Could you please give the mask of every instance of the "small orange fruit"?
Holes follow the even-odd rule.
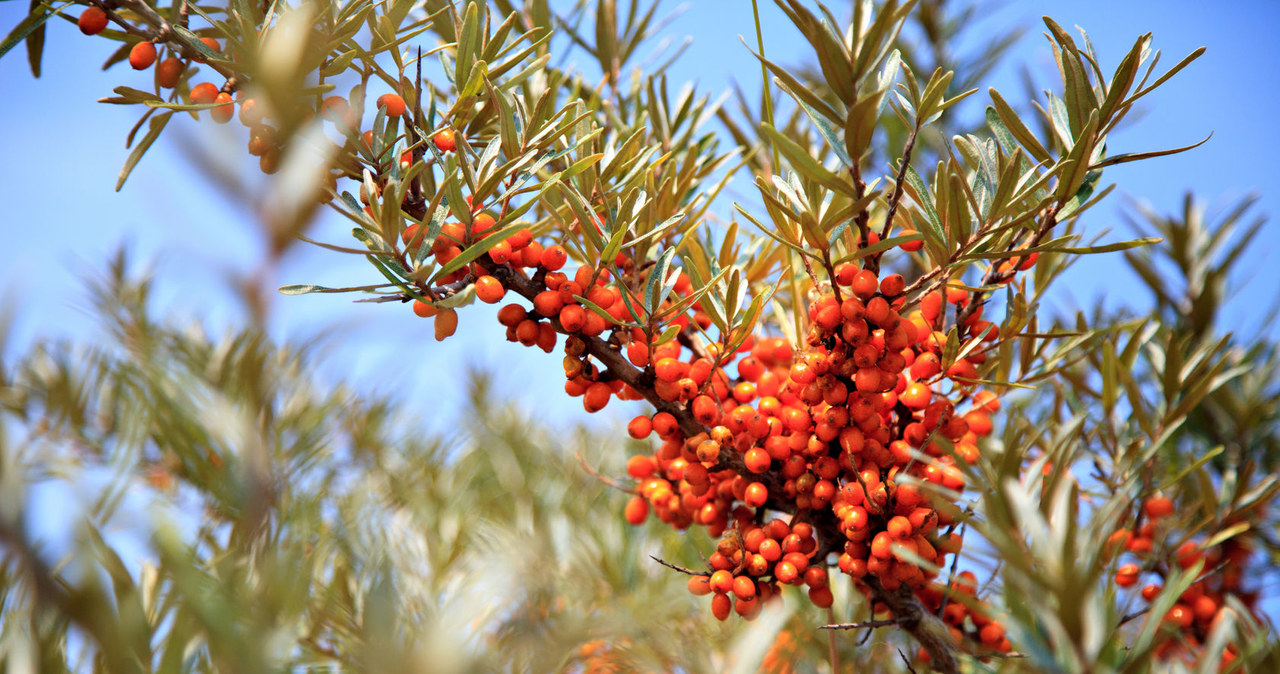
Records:
[[[180,59],[171,56],[162,60],[157,67],[157,78],[159,86],[163,88],[172,88],[176,86],[184,70],[183,64]]]
[[[489,304],[493,304],[498,302],[504,297],[506,290],[498,279],[490,275],[485,275],[478,278],[475,283],[475,287],[476,297],[482,301]]]
[[[189,96],[191,103],[198,104],[209,104],[214,103],[218,96],[219,90],[214,84],[207,82],[203,82],[192,87]]]
[[[437,133],[433,138],[433,142],[438,150],[445,152],[453,152],[456,148],[456,143],[455,132],[451,129],[445,129]]]
[[[232,117],[234,113],[234,106],[231,95],[225,92],[220,92],[215,99],[215,103],[221,104],[210,110],[211,117],[217,123],[222,124],[228,122]]]
[[[92,6],[83,11],[78,19],[78,26],[80,31],[86,35],[96,35],[105,29],[108,24],[108,19],[104,11],[100,7]]]
[[[136,43],[131,49],[128,58],[131,67],[136,70],[143,70],[149,68],[155,63],[157,56],[157,52],[154,44],[147,41]]]
[[[392,93],[388,93],[380,96],[377,100],[377,107],[386,109],[387,116],[396,117],[403,115],[406,109],[406,104],[402,97],[397,94]]]

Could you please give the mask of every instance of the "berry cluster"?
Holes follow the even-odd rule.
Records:
[[[732,610],[747,619],[753,619],[760,611],[762,604],[780,596],[780,585],[806,585],[810,601],[821,607],[830,607],[833,601],[826,567],[819,564],[811,565],[811,555],[818,549],[813,527],[804,521],[791,525],[781,519],[774,519],[763,525],[744,524],[741,535],[722,539],[708,561],[712,571],[709,575],[691,575],[688,583],[691,593],[700,596],[712,594],[712,612],[719,620],[726,620]]]
[[[1247,540],[1239,536],[1229,538],[1219,544],[1206,547],[1203,541],[1187,539],[1175,544],[1180,535],[1173,528],[1174,502],[1169,497],[1160,495],[1149,498],[1142,504],[1141,516],[1146,520],[1134,529],[1120,528],[1108,540],[1108,551],[1120,552],[1134,560],[1119,565],[1114,581],[1120,588],[1135,588],[1141,585],[1140,596],[1149,606],[1162,594],[1166,580],[1176,570],[1187,571],[1202,563],[1200,575],[1178,598],[1176,602],[1160,619],[1167,628],[1161,633],[1156,650],[1157,657],[1167,660],[1178,660],[1190,665],[1196,663],[1197,653],[1215,626],[1231,608],[1226,605],[1229,596],[1251,611],[1255,609],[1259,593],[1246,591],[1241,585],[1251,554],[1251,547]],[[1229,644],[1222,654],[1221,666],[1225,667],[1236,659],[1238,651],[1236,644]]]
[[[284,148],[280,126],[284,119],[274,119],[264,103],[246,94],[243,83],[215,68],[215,74],[223,76],[224,83],[221,87],[209,81],[193,82],[200,66],[208,61],[199,51],[176,41],[164,42],[157,38],[137,40],[129,49],[127,60],[132,68],[139,71],[154,68],[156,90],[174,90],[178,102],[207,107],[210,116],[216,123],[225,124],[235,117],[249,130],[248,153],[258,158],[261,171],[270,175],[278,170]],[[356,98],[332,95],[316,103],[309,100],[296,101],[303,123],[317,116],[334,124],[339,131],[357,136],[362,140],[364,153],[371,154],[374,146],[371,129],[357,134],[361,118],[360,110],[352,105]],[[124,22],[95,4],[82,11],[77,22],[82,34],[95,35],[106,29],[113,18],[123,26]],[[408,105],[398,93],[386,93],[376,98],[376,106],[389,120],[404,117]],[[434,133],[431,139],[438,150],[448,153],[455,150],[455,137],[452,129],[444,128]],[[200,44],[210,52],[222,56],[222,47],[217,38],[206,35],[198,38]],[[405,150],[399,158],[403,167],[413,162],[413,152]],[[352,165],[345,171],[349,177],[360,177],[360,166]],[[321,198],[326,200],[332,196],[335,188],[333,178]],[[216,29],[206,28],[197,32],[209,33]],[[136,28],[134,34],[146,32]],[[197,115],[200,108],[190,110]]]

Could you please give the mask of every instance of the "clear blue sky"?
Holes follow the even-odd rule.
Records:
[[[131,242],[136,259],[155,261],[159,307],[205,324],[212,332],[244,315],[225,281],[230,273],[251,270],[264,252],[251,205],[233,202],[192,168],[179,140],[221,131],[241,164],[241,178],[252,186],[262,180],[250,158],[241,155],[243,129],[179,120],[139,166],[121,193],[111,191],[126,154],[122,139],[140,111],[93,102],[119,84],[143,86],[151,76],[118,67],[105,74],[98,68],[112,48],[106,41],[82,36],[69,24],[54,21],[48,38],[43,79],[31,79],[21,48],[0,61],[0,149],[0,192],[7,212],[0,225],[0,289],[21,307],[17,343],[43,335],[81,336],[89,325],[79,277],[96,271],[121,241]],[[1106,68],[1113,68],[1138,35],[1151,30],[1168,66],[1199,45],[1209,47],[1204,57],[1147,100],[1152,113],[1112,138],[1113,153],[1188,145],[1214,131],[1213,140],[1193,153],[1110,169],[1104,179],[1121,183],[1118,191],[1145,199],[1163,213],[1177,209],[1188,188],[1216,205],[1254,190],[1262,193],[1259,212],[1280,213],[1280,154],[1271,150],[1280,46],[1268,34],[1280,16],[1277,4],[1262,1],[1230,3],[1132,1],[1012,4],[988,14],[970,36],[975,45],[1020,23],[1031,29],[991,84],[1019,100],[1018,64],[1051,76],[1055,69],[1040,32],[1039,13],[1049,10],[1063,26],[1081,25],[1088,30]],[[304,337],[336,325],[323,374],[415,401],[429,426],[447,428],[468,365],[498,371],[499,388],[523,404],[540,407],[553,422],[569,424],[586,418],[577,401],[560,394],[559,358],[506,343],[488,308],[472,307],[462,314],[462,338],[440,345],[430,339],[430,322],[418,320],[404,307],[350,304],[344,296],[277,297],[272,333],[282,338]],[[671,72],[672,85],[691,78],[706,92],[722,92],[732,77],[758,93],[760,70],[737,36],[755,40],[749,1],[692,1],[666,31],[675,39],[692,36],[693,45]],[[1258,326],[1249,311],[1271,300],[1280,284],[1280,265],[1267,263],[1280,249],[1276,225],[1267,225],[1246,260],[1253,275],[1235,279],[1240,292],[1231,309],[1232,328]],[[355,285],[377,277],[362,259],[302,248],[289,255],[273,282]],[[1130,303],[1130,278],[1119,270],[1119,257],[1100,256],[1080,262],[1070,278],[1071,293],[1058,298],[1067,307],[1100,301]],[[771,3],[762,2],[769,56],[786,64],[805,59],[805,47]],[[1126,236],[1116,215],[1121,200],[1116,193],[1088,217],[1089,232],[1113,227],[1112,241]],[[2,2],[0,25],[6,31],[17,23],[27,3]],[[324,239],[341,241],[348,227],[330,218],[313,230]],[[603,420],[635,414],[612,404]],[[730,216],[727,202],[717,211]]]

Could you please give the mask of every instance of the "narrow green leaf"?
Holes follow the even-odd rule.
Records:
[[[1212,131],[1205,139],[1194,144],[1178,148],[1158,151],[1128,153],[1113,156],[1103,160],[1091,166],[1090,169],[1100,169],[1109,166],[1152,158],[1176,154],[1194,149],[1205,143],[1213,137]]]
[[[1012,251],[980,252],[969,253],[963,256],[961,260],[994,259],[1005,259],[1022,256],[1031,253],[1049,252],[1076,255],[1086,255],[1119,251],[1162,242],[1162,237],[1145,237],[1139,239],[1096,246],[1077,247],[1063,246],[1051,243]]]
[[[787,159],[796,172],[834,191],[840,192],[855,196],[853,186],[840,178],[826,168],[812,156],[809,150],[801,147],[798,143],[787,135],[764,123],[761,127],[774,146],[778,148]]]
[[[835,261],[834,264],[838,264],[863,258],[872,255],[883,252],[906,243],[923,240],[924,236],[919,233],[899,236],[884,239],[875,244],[870,245],[860,249],[855,252],[842,257]]]
[[[134,168],[142,157],[159,136],[171,117],[173,113],[167,111],[156,115],[149,122],[149,129],[137,146],[135,146],[127,158],[119,176],[115,188],[118,193]]]
[[[921,206],[925,213],[928,236],[925,239],[926,245],[932,244],[940,251],[948,250],[945,233],[938,213],[934,205],[932,195],[930,190],[914,167],[908,166],[905,174],[906,188],[912,191],[911,197]]]
[[[993,87],[989,91],[997,116],[1007,129],[1030,154],[1038,161],[1046,161],[1052,159],[1049,153],[1030,130],[1024,124],[1016,113]]]
[[[42,57],[45,40],[45,26],[42,21],[28,36],[26,42],[29,65],[34,78],[40,78]],[[30,9],[33,13],[42,6],[43,0],[31,0]]]
[[[55,11],[39,8],[33,3],[32,11],[6,37],[0,44],[0,58],[8,52],[34,32],[43,27],[44,23],[55,15]],[[61,9],[72,3],[61,4],[57,9]],[[37,9],[44,10],[37,13]]]

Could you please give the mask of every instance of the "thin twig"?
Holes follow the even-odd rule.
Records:
[[[662,565],[666,567],[687,575],[696,576],[711,576],[710,572],[704,572],[694,571],[665,561],[653,555],[649,555],[650,558]]]
[[[912,674],[916,674],[916,671],[912,665],[909,659],[901,649],[897,649],[897,651],[908,671]]]
[[[192,42],[177,33],[172,25],[159,14],[151,6],[140,0],[117,0],[116,4],[133,12],[144,22],[152,27],[155,32],[148,37],[171,43],[181,46],[183,55],[189,58],[199,56]],[[236,81],[236,73],[216,63],[205,63],[212,69],[224,77],[233,85]]]
[[[916,124],[908,138],[903,151],[902,162],[895,180],[895,187],[890,199],[885,221],[880,234],[882,240],[887,238],[904,192],[905,175],[910,166],[910,162],[920,125]]]
[[[828,635],[828,656],[831,668],[833,674],[840,671],[838,650],[836,641],[835,630],[829,630]],[[834,623],[834,612],[832,608],[828,606],[827,611],[827,616],[829,623]]]
[[[818,629],[833,630],[848,630],[868,628],[876,628],[885,626],[900,625],[904,622],[899,618],[892,618],[888,619],[879,619],[850,623],[843,623],[823,625]]]
[[[580,452],[575,452],[575,456],[581,465],[588,473],[599,481],[609,486],[624,492],[632,494],[638,494],[638,490],[633,487],[629,487],[625,486],[613,478],[602,474],[588,464]]]

